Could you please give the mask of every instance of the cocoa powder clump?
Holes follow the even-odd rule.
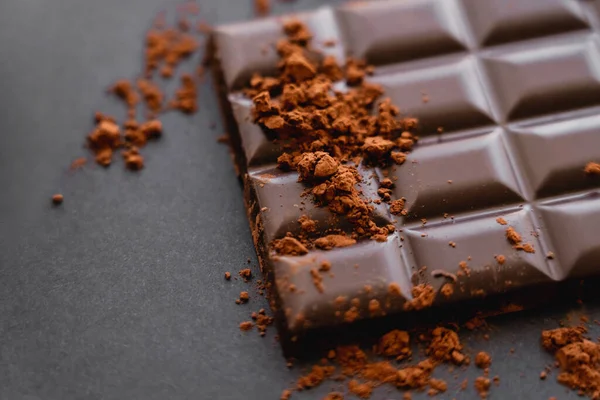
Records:
[[[278,254],[285,255],[303,255],[308,253],[308,249],[298,240],[292,237],[284,237],[284,238],[273,241],[273,247]]]
[[[489,394],[489,390],[491,386],[491,380],[488,378],[484,376],[480,376],[475,379],[474,386],[476,390],[482,399],[486,399],[487,398]]]
[[[335,372],[335,367],[331,366],[326,366],[314,365],[309,373],[301,377],[297,380],[296,387],[299,391],[300,390],[311,388],[320,385],[323,381],[331,376]]]
[[[522,238],[520,234],[512,227],[508,227],[506,230],[506,236],[509,242],[510,242],[514,245],[518,245],[522,242]]]
[[[541,338],[542,347],[548,351],[554,352],[561,348],[570,344],[580,342],[583,340],[583,336],[587,331],[585,327],[577,326],[579,327],[566,327],[542,331]]]
[[[348,382],[348,390],[355,395],[360,398],[364,399],[368,399],[371,395],[373,390],[373,386],[368,383],[359,383],[359,381],[353,379]]]
[[[329,235],[319,238],[315,240],[315,247],[325,250],[329,250],[336,247],[345,247],[350,246],[356,243],[356,240],[346,236],[342,235],[332,234],[334,235]]]
[[[487,353],[482,351],[477,354],[475,358],[475,363],[477,367],[483,369],[488,368],[491,364],[491,360],[492,362],[491,356]]]
[[[54,194],[52,197],[52,202],[54,205],[58,205],[62,204],[64,200],[64,196],[61,194]]]
[[[600,164],[595,162],[590,162],[585,166],[584,171],[585,173],[589,175],[600,175]]]
[[[397,360],[402,360],[411,356],[412,353],[409,345],[410,339],[408,332],[399,330],[394,330],[381,337],[378,346],[378,353],[385,356],[392,357],[396,357]]]
[[[583,327],[566,327],[542,332],[542,344],[545,349],[554,353],[559,367],[561,371],[557,378],[558,382],[573,389],[577,389],[581,395],[585,394],[594,399],[600,399],[600,345],[584,338],[583,335],[587,330]]]
[[[462,345],[457,333],[455,331],[441,327],[437,327],[432,332],[432,338],[429,346],[427,350],[427,353],[432,359],[440,361],[449,361],[459,365],[463,363],[466,358],[462,353]]]
[[[170,103],[171,108],[177,109],[186,114],[192,114],[196,112],[198,108],[197,103],[197,91],[196,84],[193,78],[190,74],[183,74],[181,77],[181,87],[176,90],[174,98]]]
[[[413,299],[408,301],[404,305],[404,309],[408,311],[413,310],[421,310],[430,307],[433,303],[436,297],[436,293],[432,286],[427,284],[420,284],[412,287],[412,293]]]

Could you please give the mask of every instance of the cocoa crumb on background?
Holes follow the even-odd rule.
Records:
[[[600,345],[584,338],[583,336],[587,331],[585,327],[580,326],[576,327],[566,327],[543,331],[541,336],[542,346],[548,351],[555,354],[555,355],[560,372],[557,377],[558,382],[574,390],[578,390],[581,395],[586,395],[593,399],[600,398]],[[540,374],[541,379],[545,378],[544,374]]]
[[[226,280],[230,280],[231,278],[231,273],[229,272],[225,272],[224,276]]]
[[[250,269],[248,268],[246,268],[239,271],[239,276],[243,278],[244,281],[247,282],[252,279],[252,273]]]
[[[239,297],[240,302],[245,303],[249,301],[249,293],[245,291],[241,291]]]
[[[266,16],[270,14],[271,4],[270,5],[270,0],[254,0],[254,5],[255,15],[260,16]]]
[[[81,157],[76,159],[71,163],[70,168],[72,170],[76,170],[81,168],[87,163],[87,159],[83,157]]]
[[[491,386],[491,382],[490,379],[484,376],[480,376],[475,379],[474,386],[479,395],[482,399],[486,399],[487,398],[489,394],[489,390]]]
[[[183,74],[180,79],[181,81],[181,85],[176,91],[174,98],[170,103],[171,108],[177,109],[186,114],[192,114],[196,112],[198,108],[197,103],[197,91],[196,84],[193,77],[189,74]]]
[[[52,197],[52,202],[54,205],[58,205],[62,204],[64,200],[64,196],[61,194],[54,194]]]
[[[491,364],[492,359],[488,353],[482,351],[477,354],[475,358],[475,363],[477,367],[483,369],[488,368]]]
[[[248,331],[252,329],[253,325],[254,324],[250,321],[246,321],[239,324],[239,329],[242,331]]]

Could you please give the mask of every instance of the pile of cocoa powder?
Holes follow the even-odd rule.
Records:
[[[299,220],[303,232],[298,236],[288,235],[273,242],[273,248],[278,254],[301,255],[316,247],[324,250],[352,245],[359,239],[368,238],[379,241],[386,241],[388,236],[396,230],[395,225],[377,226],[372,216],[374,199],[364,199],[356,185],[364,179],[356,166],[364,160],[372,166],[384,166],[403,163],[418,138],[411,132],[417,127],[417,121],[412,118],[399,118],[399,109],[388,99],[380,99],[384,91],[379,85],[366,82],[364,77],[373,72],[373,68],[361,61],[349,58],[343,66],[339,65],[334,57],[322,54],[311,47],[312,34],[302,22],[290,18],[282,24],[285,37],[277,42],[279,74],[275,77],[253,76],[244,93],[253,99],[254,120],[283,146],[284,152],[278,157],[278,168],[285,171],[296,170],[299,174],[299,180],[307,186],[306,194],[317,204],[328,208],[333,214],[346,217],[353,226],[352,233],[332,232],[320,237],[315,234],[314,224],[307,218]],[[378,191],[381,198],[375,202],[389,202],[393,213],[400,214],[404,209],[404,199],[392,199],[392,181],[387,179]],[[347,90],[334,90],[334,82],[345,81]]]
[[[340,346],[331,350],[305,374],[298,378],[294,387],[284,390],[281,396],[282,400],[290,399],[295,391],[302,391],[316,387],[328,380],[339,382],[345,382],[346,392],[363,399],[368,399],[375,388],[386,385],[402,390],[404,399],[412,399],[411,391],[426,391],[431,397],[448,391],[447,381],[433,377],[437,367],[443,364],[467,367],[472,360],[463,352],[463,346],[456,331],[441,326],[430,331],[416,335],[418,343],[425,345],[424,358],[417,362],[412,361],[411,338],[408,332],[400,330],[393,330],[382,336],[369,352],[355,345]],[[487,398],[493,381],[499,383],[499,377],[489,378],[489,370],[492,359],[486,352],[478,352],[474,364],[485,372],[474,381],[473,385],[482,398]],[[344,394],[338,390],[328,394],[324,399],[344,399]],[[461,383],[461,390],[465,390],[469,384],[466,380]],[[409,366],[398,366],[400,361],[409,361]]]

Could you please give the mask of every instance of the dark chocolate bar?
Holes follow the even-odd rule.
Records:
[[[417,309],[415,287],[434,291],[436,306],[576,278],[600,275],[600,175],[584,170],[589,162],[600,162],[600,2],[573,0],[409,0],[360,2],[296,15],[313,33],[312,47],[344,64],[347,54],[376,66],[373,75],[365,79],[379,84],[405,116],[418,118],[420,140],[403,164],[382,169],[361,164],[361,195],[369,199],[376,198],[380,182],[386,176],[394,181],[393,198],[405,198],[406,215],[392,216],[386,203],[373,204],[373,218],[379,226],[395,223],[397,230],[383,242],[363,238],[351,246],[327,250],[311,249],[306,255],[276,255],[271,242],[301,229],[297,219],[308,214],[323,232],[333,227],[350,235],[352,225],[302,195],[306,185],[298,181],[298,172],[283,172],[276,167],[282,147],[253,122],[252,101],[241,92],[255,72],[274,75],[279,57],[273,43],[282,36],[282,19],[271,18],[217,27],[213,39],[222,104],[244,185],[249,218],[261,266],[273,291],[273,307],[283,312],[285,328],[294,333],[310,328]],[[510,237],[509,227],[521,236],[520,241]]]

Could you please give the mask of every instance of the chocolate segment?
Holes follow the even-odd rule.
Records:
[[[354,239],[352,221],[314,203],[310,187],[294,169],[285,172],[277,168],[277,158],[291,147],[253,122],[252,101],[242,93],[254,73],[276,74],[278,58],[274,45],[282,36],[282,19],[264,19],[216,28],[213,38],[222,103],[245,186],[246,203],[261,266],[273,291],[273,306],[284,317],[283,326],[293,334],[316,327],[422,309],[432,304],[442,305],[597,274],[600,255],[600,175],[586,164],[600,161],[600,10],[591,2],[572,0],[530,0],[521,2],[460,0],[385,1],[355,3],[298,15],[313,33],[313,48],[343,64],[345,53],[375,65],[374,73],[365,77],[366,82],[379,84],[393,103],[399,106],[402,116],[419,118],[419,142],[398,163],[379,168],[364,160],[348,160],[347,166],[357,162],[362,181],[355,187],[371,209],[371,218],[379,227],[394,226],[386,240]],[[309,249],[293,239],[303,234],[312,235],[321,242]],[[273,242],[279,240],[282,245],[292,246],[294,255],[276,253]],[[383,201],[388,196],[405,204]],[[345,90],[344,84],[336,84],[336,90]],[[309,233],[304,228],[309,218]]]

